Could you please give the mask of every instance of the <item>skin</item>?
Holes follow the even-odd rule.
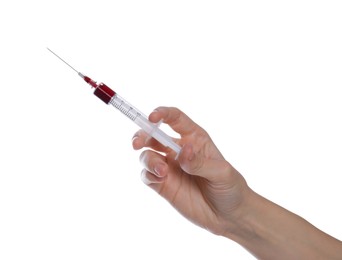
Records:
[[[155,140],[150,138],[142,131],[138,131],[134,136],[132,142],[133,148],[137,150],[147,147],[141,154],[140,160],[144,168],[141,173],[142,181],[163,197],[185,217],[197,225],[217,235],[223,236],[238,243],[256,257],[260,259],[342,259],[342,242],[321,231],[299,216],[287,210],[259,195],[250,188],[242,175],[224,158],[211,139],[208,133],[177,108],[169,107],[159,107],[149,115],[149,121],[156,123],[162,120],[180,135],[180,139],[173,139],[183,148],[177,158],[175,152],[161,145]]]

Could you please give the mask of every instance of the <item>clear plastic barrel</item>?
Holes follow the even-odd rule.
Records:
[[[112,98],[109,103],[113,105],[116,108],[122,113],[129,118],[134,122],[141,128],[150,136],[151,136],[165,146],[170,148],[178,154],[181,150],[181,147],[173,141],[174,140],[159,128],[159,124],[155,124],[149,121],[147,117],[141,112],[130,104],[120,96],[116,93]]]

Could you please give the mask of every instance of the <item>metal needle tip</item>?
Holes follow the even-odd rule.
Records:
[[[62,61],[72,69],[79,74],[81,74],[79,72],[64,60],[54,52],[50,49],[47,47],[48,50]]]

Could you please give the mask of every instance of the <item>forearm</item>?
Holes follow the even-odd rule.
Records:
[[[255,193],[251,191],[247,201],[240,212],[240,216],[233,221],[235,228],[226,236],[243,246],[255,256],[260,259],[342,259],[342,242],[332,237],[321,231],[302,218],[296,215]]]

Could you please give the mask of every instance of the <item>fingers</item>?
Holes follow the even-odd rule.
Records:
[[[161,120],[166,123],[174,130],[180,134],[183,142],[186,140],[192,143],[184,145],[178,157],[178,165],[182,170],[191,175],[200,176],[211,181],[217,181],[226,179],[234,170],[232,166],[225,160],[216,148],[205,131],[195,123],[185,114],[177,108],[159,107],[149,115],[149,120],[155,124]],[[144,165],[146,170],[142,172],[143,181],[147,183],[161,183],[166,175],[165,173],[168,166],[166,159],[162,155],[152,151],[144,151],[141,157],[141,161]],[[148,139],[148,135],[144,131],[140,130],[134,135],[132,143],[134,149],[138,150],[144,147],[149,147],[155,150],[169,155],[170,149],[165,147],[153,138]],[[162,163],[157,168],[158,163]]]
[[[148,135],[145,131],[141,130],[139,130],[139,131],[135,133],[132,139],[132,145],[135,150],[139,150],[145,147],[149,147],[155,150],[166,153],[169,149],[161,144],[156,140]]]
[[[183,137],[190,136],[198,141],[201,140],[205,140],[202,138],[197,138],[201,136],[207,136],[206,132],[198,125],[193,121],[184,113],[178,109],[173,107],[159,107],[154,111],[150,114],[149,119],[152,123],[157,123],[161,121],[169,125],[172,129],[178,133]],[[140,130],[134,136],[132,140],[133,149],[138,150],[144,147],[149,147],[155,150],[159,151],[163,153],[169,153],[173,151],[169,148],[166,148],[153,138],[150,138],[144,131]],[[174,138],[175,142],[182,143],[182,140]]]
[[[153,173],[155,176],[160,177],[164,177],[166,174],[167,165],[166,158],[160,154],[156,152],[150,150],[146,150],[141,153],[140,157],[140,161],[144,168],[149,172]]]
[[[164,123],[168,124],[171,128],[182,136],[191,134],[200,129],[201,129],[195,122],[190,119],[187,115],[177,108],[171,107],[159,107],[154,111],[150,114],[149,119],[150,121],[155,123],[161,121],[159,120],[163,120]]]
[[[227,183],[227,181],[232,180],[232,175],[236,175],[235,170],[228,162],[223,159],[214,159],[206,158],[199,153],[195,153],[191,144],[186,144],[183,148],[178,159],[179,165],[184,172],[183,174],[187,174],[202,177],[213,183]],[[141,177],[144,183],[150,186],[156,191],[160,190],[163,184],[167,179],[170,168],[167,159],[159,153],[149,150],[144,150],[140,156],[140,160],[145,169],[141,172]]]
[[[163,183],[165,181],[166,177],[162,178],[163,177],[158,177],[153,174],[149,172],[145,169],[143,169],[141,173],[141,179],[146,185],[159,184]]]
[[[167,165],[165,157],[164,157],[158,153],[155,152],[150,150],[147,150],[142,152],[140,157],[140,161],[144,167],[144,168],[141,173],[141,178],[144,183],[148,185],[155,184],[160,184],[164,182],[166,180],[167,174],[168,165]],[[157,189],[157,187],[154,188]]]

